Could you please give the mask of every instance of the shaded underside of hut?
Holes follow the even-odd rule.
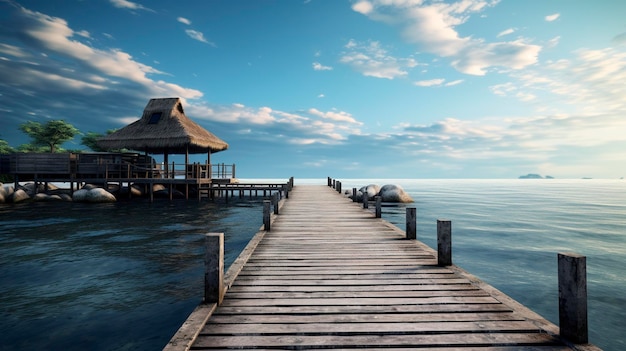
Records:
[[[184,112],[180,98],[157,98],[149,101],[143,112],[142,118],[104,137],[100,138],[97,142],[100,147],[110,150],[125,149],[161,154],[177,154],[202,153],[210,154],[228,149],[228,144],[187,117]]]

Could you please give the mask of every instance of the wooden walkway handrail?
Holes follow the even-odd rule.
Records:
[[[324,186],[301,186],[295,187],[288,201],[282,200],[279,214],[272,213],[271,226],[263,226],[225,276],[223,303],[200,306],[190,318],[199,328],[190,333],[189,322],[182,327],[191,338],[181,337],[181,330],[164,349],[169,351],[223,349],[405,348],[475,349],[600,350],[591,344],[574,344],[560,337],[558,327],[452,263],[446,249],[433,250],[417,240],[409,240],[411,227],[407,219],[407,231],[403,231]],[[441,220],[440,235],[451,242],[451,221]]]

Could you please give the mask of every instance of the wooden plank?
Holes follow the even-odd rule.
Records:
[[[393,348],[397,350],[421,348],[436,350],[568,350],[554,333],[554,325],[534,314],[493,288],[455,266],[437,267],[437,253],[419,241],[405,240],[405,233],[383,220],[374,218],[372,213],[324,186],[297,186],[272,223],[272,230],[266,233],[233,282],[225,298],[200,333],[192,349],[300,349],[331,348],[368,349]]]

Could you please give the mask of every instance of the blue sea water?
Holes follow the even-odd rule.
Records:
[[[227,266],[233,261],[261,225],[262,213],[261,199],[245,199],[218,203],[174,200],[117,202],[113,204],[36,203],[0,206],[0,350],[42,349],[47,350],[160,350],[202,298],[203,256],[203,233],[225,232]],[[587,256],[590,340],[605,350],[626,350],[626,311],[626,182],[621,180],[385,180],[341,179],[344,189],[371,184],[399,184],[415,199],[412,204],[384,204],[383,217],[403,229],[406,206],[417,208],[418,239],[436,248],[436,218],[452,220],[454,263],[499,289],[553,322],[558,323],[557,252],[574,252]],[[326,184],[326,179],[296,179],[296,184]]]

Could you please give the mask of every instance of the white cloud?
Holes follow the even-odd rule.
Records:
[[[349,51],[343,53],[340,62],[346,64],[366,76],[388,79],[394,79],[408,75],[408,70],[418,65],[417,61],[412,58],[398,58],[388,55],[387,51],[381,47],[379,42],[373,41],[366,44],[361,44],[351,39],[345,46]]]
[[[414,84],[414,85],[424,87],[437,86],[442,85],[445,81],[445,79],[431,79],[433,80],[428,80],[416,81]]]
[[[496,36],[499,37],[505,36],[511,34],[515,32],[515,29],[511,28],[510,28],[508,29],[507,29],[501,32]]]
[[[464,80],[460,79],[462,80],[456,80],[446,83],[445,86],[453,86],[458,85],[464,82]]]
[[[557,20],[560,16],[560,14],[558,13],[554,13],[556,14],[549,15],[545,17],[545,20],[549,22],[551,22]]]
[[[203,33],[195,30],[189,29],[185,30],[185,32],[189,37],[193,39],[210,45],[215,47],[216,45],[205,38]]]
[[[82,93],[86,90],[93,89],[99,90],[106,89],[119,90],[130,84],[141,86],[146,91],[156,94],[174,95],[189,98],[197,98],[203,94],[198,91],[162,81],[155,81],[147,76],[164,73],[154,68],[137,61],[128,53],[115,49],[99,49],[72,39],[76,36],[84,36],[86,32],[72,30],[64,19],[50,16],[23,8],[18,6],[11,17],[16,20],[12,28],[24,38],[27,38],[28,50],[19,49],[15,46],[2,45],[0,49],[16,58],[24,58],[25,52],[42,52],[46,55],[28,56],[29,61],[11,61],[1,70],[11,72],[16,78],[0,73],[0,77],[28,89],[51,89],[59,91],[73,90]],[[74,67],[82,67],[76,71]]]
[[[626,113],[626,85],[622,82],[626,81],[626,53],[615,49],[594,50],[584,49],[576,51],[574,57],[568,60],[548,61],[544,66],[537,66],[522,72],[511,72],[511,78],[517,80],[491,87],[493,93],[502,96],[511,96],[520,98],[525,101],[533,100],[542,111],[560,112],[553,108],[565,109],[572,113],[606,114],[613,113]]]
[[[177,21],[186,25],[191,25],[191,21],[188,19],[183,17],[179,17],[178,16]]]
[[[333,68],[329,66],[325,66],[321,64],[318,62],[314,62],[312,65],[314,70],[319,71],[332,70]]]
[[[122,8],[134,10],[143,10],[152,11],[152,10],[140,4],[126,0],[110,0],[110,1],[114,6],[118,8]]]
[[[450,58],[453,66],[461,72],[474,75],[484,75],[490,67],[499,66],[517,69],[526,67],[537,62],[537,56],[542,47],[521,41],[488,43],[483,39],[471,37],[463,37],[457,32],[456,27],[466,22],[471,16],[497,4],[499,0],[464,0],[451,3],[414,1],[408,0],[374,0],[366,2],[370,8],[362,4],[354,11],[361,12],[372,19],[403,26],[403,36],[409,41],[418,45],[423,50],[444,57]],[[369,11],[362,11],[365,7]]]
[[[348,113],[343,111],[335,112],[337,111],[331,111],[323,112],[313,108],[312,108],[307,111],[312,115],[320,117],[338,122],[345,122],[353,124],[362,125],[362,123],[358,121]]]

